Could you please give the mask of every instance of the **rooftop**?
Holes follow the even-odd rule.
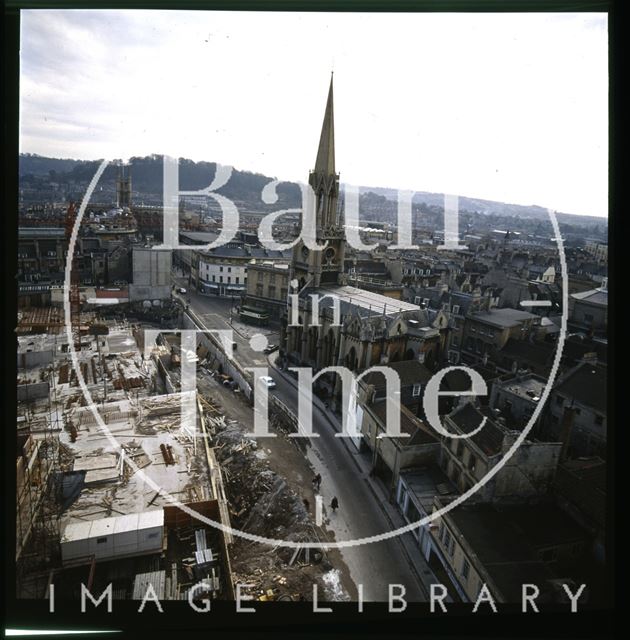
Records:
[[[571,297],[575,300],[601,306],[608,306],[608,291],[605,289],[598,288],[592,290],[571,294]]]
[[[428,467],[415,468],[402,470],[400,475],[417,502],[423,507],[426,513],[431,513],[435,495],[457,495],[458,492],[446,474],[436,464]]]
[[[388,363],[387,366],[398,374],[400,380],[401,386],[409,386],[417,383],[421,383],[423,387],[431,378],[433,374],[425,365],[416,360],[405,360],[396,362]],[[385,387],[385,379],[382,373],[376,372],[370,372],[363,378],[365,385],[373,385],[378,389]]]
[[[505,435],[505,431],[492,421],[490,411],[477,408],[470,402],[466,402],[454,410],[447,418],[454,423],[459,430],[463,433],[470,433],[479,427],[484,417],[487,418],[485,425],[481,430],[470,438],[481,451],[488,456],[494,456],[501,452]]]
[[[472,318],[477,321],[497,327],[502,328],[509,328],[517,326],[525,321],[537,319],[540,317],[528,312],[507,308],[493,309],[489,311],[474,314]]]
[[[318,293],[322,296],[327,295],[337,296],[340,300],[342,314],[346,313],[352,308],[358,307],[363,310],[367,310],[369,315],[383,315],[392,316],[401,313],[418,312],[422,309],[417,305],[395,299],[370,291],[350,286],[321,286],[317,289],[308,291],[308,293]],[[323,298],[320,307],[331,307],[333,301],[329,298]]]
[[[454,524],[469,547],[500,590],[505,600],[520,602],[522,595],[522,584],[528,582],[536,584],[542,589],[546,582],[555,577],[551,570],[540,558],[539,551],[584,540],[586,536],[584,531],[567,515],[553,504],[520,505],[500,508],[484,504],[474,505],[466,504],[456,508],[444,518]]]
[[[394,438],[395,440],[399,440],[400,446],[410,446],[426,444],[434,444],[439,442],[438,436],[426,426],[422,420],[413,414],[403,405],[401,405],[401,415],[400,424],[401,432],[409,435],[410,437],[402,439]],[[375,404],[370,407],[373,412],[382,424],[386,425],[386,419],[387,403],[383,402]]]
[[[535,402],[539,402],[546,385],[546,380],[532,374],[528,375],[515,377],[513,376],[508,379],[500,380],[496,381],[497,387],[505,391],[507,391],[523,399]]]
[[[64,226],[57,227],[18,227],[18,235],[19,239],[39,238],[43,237],[60,238],[65,238],[66,231]]]
[[[607,406],[607,371],[606,367],[600,364],[580,363],[578,366],[561,379],[555,388],[556,391],[573,399],[578,403],[584,406],[588,406],[601,412],[605,413]]]
[[[603,528],[606,521],[606,462],[599,457],[569,460],[559,465],[555,480],[555,489],[557,493],[567,500],[592,522]]]

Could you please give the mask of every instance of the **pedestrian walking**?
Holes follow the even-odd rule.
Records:
[[[308,499],[304,498],[303,501],[304,506],[307,511],[309,511],[310,505]]]
[[[335,512],[339,505],[337,497],[336,496],[332,498],[331,503],[331,509]]]
[[[318,473],[313,479],[313,484],[316,490],[319,492],[322,480],[321,474]]]

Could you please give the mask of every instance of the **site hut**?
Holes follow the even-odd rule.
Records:
[[[62,561],[65,567],[81,564],[90,564],[92,560],[101,561],[120,559],[148,554],[161,553],[164,543],[164,513],[162,508],[151,511],[99,519],[88,522],[81,521],[69,523],[65,528],[61,540]]]

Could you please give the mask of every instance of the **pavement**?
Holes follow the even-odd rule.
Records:
[[[388,490],[380,480],[371,474],[371,463],[348,438],[334,437],[341,429],[340,417],[327,408],[319,398],[313,396],[313,431],[321,436],[311,439],[307,454],[315,472],[322,475],[322,494],[327,528],[335,532],[337,541],[358,539],[392,531],[408,524],[395,505],[390,502]],[[386,600],[388,584],[404,584],[408,601],[428,601],[429,584],[438,582],[421,553],[419,545],[411,533],[407,532],[382,541],[366,543],[342,548],[341,553],[355,584],[363,584],[365,600]],[[297,381],[274,364],[277,353],[269,356],[270,374],[277,384],[274,394],[296,413],[298,397]],[[333,514],[328,506],[333,494],[337,496],[341,507]]]

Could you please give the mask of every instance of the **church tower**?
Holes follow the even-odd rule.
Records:
[[[322,250],[310,250],[300,241],[293,249],[293,278],[298,281],[300,290],[304,287],[315,288],[322,286],[335,286],[341,283],[343,276],[345,245],[345,236],[337,208],[339,193],[339,175],[335,171],[333,92],[333,81],[332,74],[315,167],[309,174],[309,183],[315,195],[316,233],[317,245],[328,244]]]
[[[120,164],[118,175],[116,182],[117,204],[118,209],[119,208],[131,207],[131,193],[132,195],[130,168],[126,177],[125,175],[125,166]]]

